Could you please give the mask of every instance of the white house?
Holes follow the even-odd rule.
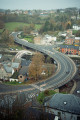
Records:
[[[51,113],[52,113],[58,116],[60,118],[58,119],[65,120],[80,120],[80,98],[72,94],[60,94],[58,93],[54,95],[51,99],[46,102],[45,103],[45,111]]]
[[[49,43],[49,45],[54,44],[55,40],[56,42],[56,37],[53,37],[47,34],[43,37],[43,38],[41,42],[41,44],[43,44],[48,45]]]
[[[72,28],[75,30],[80,30],[80,26],[79,26],[75,24],[74,24]]]

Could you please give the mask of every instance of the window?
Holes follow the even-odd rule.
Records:
[[[22,78],[22,76],[19,77]]]

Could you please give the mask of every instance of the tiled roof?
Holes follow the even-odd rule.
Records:
[[[7,73],[12,73],[12,67],[7,65],[8,64],[3,64],[4,68]]]
[[[55,94],[47,103],[49,104],[49,108],[50,107],[60,110],[73,113],[74,114],[80,114],[80,98],[72,94],[57,94],[59,93]]]
[[[30,66],[28,65],[32,62],[30,60],[22,59],[21,64],[21,66]]]
[[[12,68],[18,68],[19,67],[19,63],[12,63]]]
[[[71,48],[79,50],[79,46],[69,45],[61,45],[60,48]]]
[[[19,74],[19,75],[23,74],[21,75],[26,75],[28,72],[28,67],[26,66],[24,66],[20,69]]]

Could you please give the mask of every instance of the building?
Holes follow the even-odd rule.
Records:
[[[76,46],[80,46],[80,37],[75,37],[74,45]]]
[[[58,93],[54,95],[51,99],[46,102],[45,103],[45,111],[51,113],[55,113],[53,114],[58,115],[59,119],[64,120],[80,120],[80,98],[72,94],[60,94]]]
[[[16,73],[16,70],[18,72],[21,67],[20,63],[12,62],[12,67]]]
[[[23,82],[28,80],[28,66],[23,66],[20,70],[18,76],[18,78],[19,82]]]
[[[69,45],[73,45],[75,40],[75,36],[73,35],[68,34],[65,39],[65,44]]]
[[[74,24],[72,28],[75,30],[80,30],[80,26],[79,26],[75,24]]]
[[[34,37],[34,43],[37,44],[41,44],[41,42],[42,36],[38,35],[39,36]]]
[[[17,71],[18,72],[21,67],[20,63],[16,63],[7,61],[4,61],[2,64],[0,71],[0,78],[4,79],[2,78],[6,79],[5,80],[12,76],[14,73],[15,72]]]
[[[60,52],[64,53],[65,54],[66,54],[79,55],[79,46],[69,45],[61,45],[60,48]]]
[[[49,45],[54,44],[55,41],[56,43],[56,37],[53,37],[47,34],[42,38],[41,43],[42,44]]]
[[[36,36],[38,36],[38,31],[37,30],[33,30],[32,32],[31,30],[31,35]]]

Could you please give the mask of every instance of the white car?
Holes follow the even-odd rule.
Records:
[[[78,90],[77,93],[80,93],[80,90]]]

